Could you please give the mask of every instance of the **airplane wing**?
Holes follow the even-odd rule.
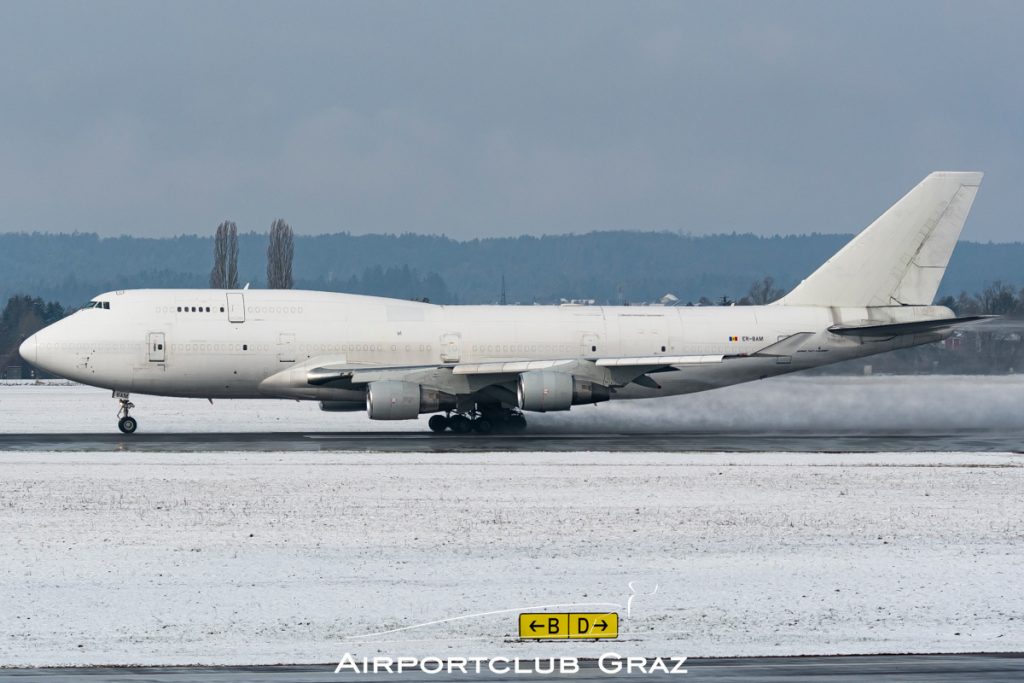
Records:
[[[720,355],[657,356],[553,359],[547,360],[519,360],[467,363],[447,363],[387,366],[348,363],[342,357],[317,357],[283,370],[265,379],[260,385],[261,393],[284,397],[305,396],[308,390],[317,388],[360,389],[372,382],[394,380],[419,384],[456,395],[470,394],[490,387],[513,384],[523,372],[548,371],[570,374],[581,380],[587,380],[608,387],[622,387],[634,382],[642,386],[656,388],[660,386],[647,374],[675,369],[723,362],[726,356]]]
[[[349,384],[364,384],[382,379],[396,379],[398,375],[419,375],[423,373],[447,372],[454,376],[507,376],[511,379],[524,372],[543,370],[567,372],[584,372],[590,375],[600,374],[602,379],[609,378],[616,379],[619,385],[628,384],[634,377],[662,369],[672,369],[680,366],[722,363],[724,355],[697,355],[693,356],[666,356],[616,357],[592,359],[575,358],[543,360],[500,361],[476,363],[442,363],[430,365],[395,366],[378,366],[356,365],[340,363],[319,365],[309,368],[306,374],[308,383],[312,385],[323,385],[343,380]]]

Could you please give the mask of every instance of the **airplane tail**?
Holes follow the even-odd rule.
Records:
[[[861,307],[915,305],[931,305],[984,174],[977,172],[936,172],[929,175],[907,194],[784,297],[775,303],[780,305]]]

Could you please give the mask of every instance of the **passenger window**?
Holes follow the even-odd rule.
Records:
[[[247,343],[242,346],[242,350],[245,351],[248,349]]]
[[[177,308],[177,312],[181,312],[182,309],[179,305]]]
[[[210,307],[206,307],[206,312],[210,312]]]
[[[191,312],[196,312],[196,307],[192,306],[194,307],[191,307]]]
[[[225,310],[223,306],[221,308],[220,306],[220,311],[222,314]]]

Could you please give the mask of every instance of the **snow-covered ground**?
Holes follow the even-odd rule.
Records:
[[[1024,457],[1006,454],[633,454],[629,453],[357,454],[333,453],[7,453],[0,454],[0,661],[3,665],[325,662],[345,653],[438,656],[647,654],[721,655],[1022,650],[1024,645]],[[514,638],[518,609],[564,603],[597,603],[561,611],[618,611],[622,617],[620,642],[522,644]],[[366,637],[382,631],[487,611],[499,613]],[[5,412],[3,429],[20,428]]]
[[[701,393],[655,400],[611,402],[592,406],[578,406],[566,413],[530,414],[531,430],[564,432],[611,431],[811,431],[817,433],[859,432],[868,429],[875,432],[984,430],[989,429],[1020,431],[1024,426],[1020,407],[1024,404],[1024,376],[953,376],[783,377]],[[426,419],[395,422],[369,421],[363,413],[323,413],[315,402],[259,400],[208,401],[133,395],[141,432],[338,431],[426,431]],[[108,391],[87,387],[0,381],[0,432],[110,432],[115,429],[117,405]]]

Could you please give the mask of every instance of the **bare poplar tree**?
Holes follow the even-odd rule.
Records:
[[[214,243],[214,260],[209,281],[211,289],[222,289],[226,287],[227,275],[226,271],[227,263],[228,237],[227,222],[223,222],[217,227]]]
[[[292,266],[294,246],[292,228],[282,219],[276,219],[271,226],[267,255],[267,287],[273,289],[289,289],[293,287]]]
[[[238,269],[238,244],[237,227],[234,222],[228,222],[227,235],[226,281],[225,286],[229,289],[237,289],[239,286]]]
[[[760,281],[754,282],[751,286],[748,295],[751,304],[756,305],[764,305],[772,302],[780,298],[785,294],[785,290],[775,287],[774,278],[770,276],[766,276]]]

